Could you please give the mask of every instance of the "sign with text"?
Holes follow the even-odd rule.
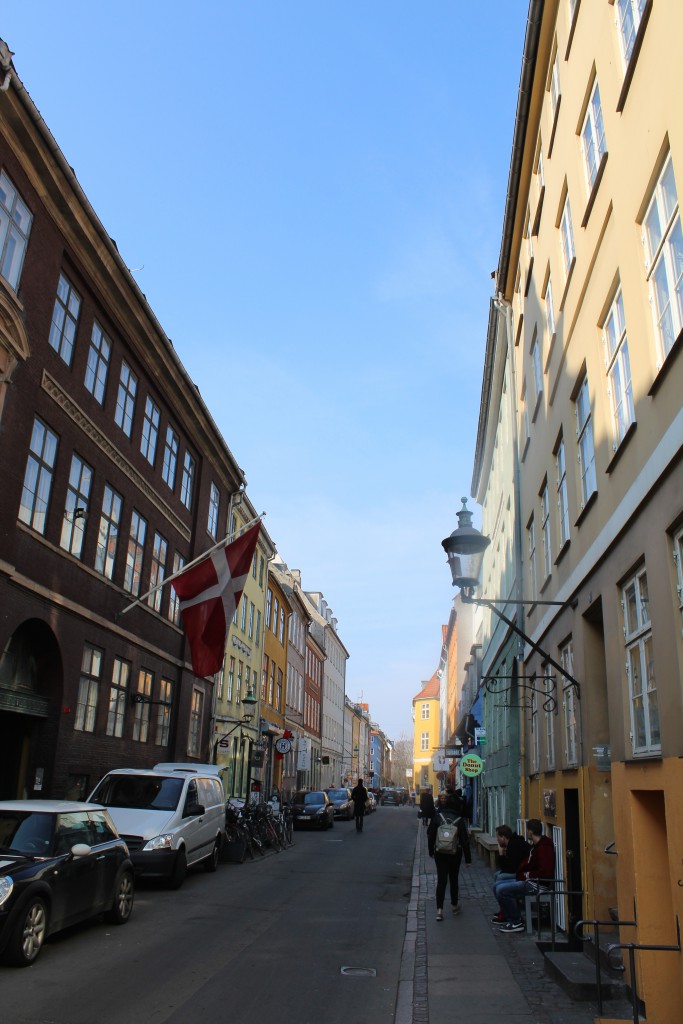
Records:
[[[462,759],[459,766],[461,771],[465,776],[472,777],[478,776],[483,771],[483,761],[477,754],[467,753]]]

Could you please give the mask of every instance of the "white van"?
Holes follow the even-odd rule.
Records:
[[[106,807],[119,833],[126,843],[136,872],[145,876],[166,878],[171,888],[178,888],[183,882],[188,866],[202,861],[207,871],[216,871],[225,831],[225,799],[221,779],[216,775],[197,770],[199,765],[187,765],[187,770],[128,769],[117,769],[110,772],[98,783],[88,800]]]

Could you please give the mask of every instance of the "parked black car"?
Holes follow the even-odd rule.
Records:
[[[298,791],[292,796],[293,828],[308,827],[316,827],[322,830],[332,827],[334,823],[334,810],[332,802],[324,791]]]
[[[99,805],[57,800],[0,801],[0,954],[4,962],[17,966],[28,966],[36,960],[47,936],[103,912],[110,924],[125,924],[131,916],[134,898],[134,873],[126,845],[119,836],[106,810]]]
[[[333,805],[334,817],[349,820],[354,819],[354,806],[349,788],[331,788],[325,791]]]
[[[395,790],[384,790],[380,801],[381,805],[390,805],[399,806],[401,803],[401,799],[399,793]]]

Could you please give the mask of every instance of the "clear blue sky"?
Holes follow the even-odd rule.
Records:
[[[435,670],[454,592],[440,540],[454,529],[459,496],[470,492],[491,281],[498,258],[528,0],[363,0],[209,0],[196,4],[142,0],[112,3],[5,0],[0,15],[0,34],[14,52],[17,71],[193,378],[248,479],[248,491],[287,565],[302,570],[305,589],[322,590],[339,622],[338,631],[349,652],[347,694],[369,702],[373,717],[393,739],[412,734],[411,699]]]

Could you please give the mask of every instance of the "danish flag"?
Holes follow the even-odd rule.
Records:
[[[193,671],[198,676],[213,675],[221,669],[224,659],[228,626],[238,608],[256,547],[260,530],[260,521],[230,544],[214,552],[176,577],[171,583],[179,599],[182,618],[191,653]]]

